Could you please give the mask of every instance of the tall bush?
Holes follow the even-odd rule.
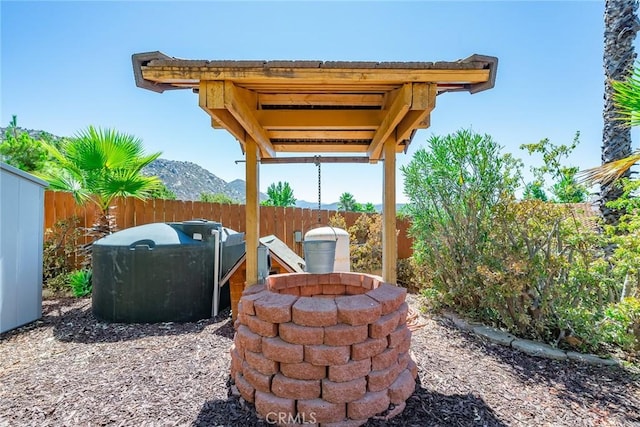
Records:
[[[521,337],[537,339],[553,344],[597,351],[607,342],[629,348],[638,343],[634,335],[640,328],[640,306],[631,291],[623,291],[624,278],[635,291],[638,274],[637,262],[640,258],[640,220],[630,200],[624,207],[629,214],[611,235],[621,239],[613,256],[608,260],[602,255],[609,239],[591,224],[581,224],[574,207],[535,199],[517,201],[514,195],[521,165],[510,157],[501,155],[499,146],[489,136],[460,131],[451,135],[430,138],[427,149],[418,150],[409,164],[402,169],[405,176],[405,191],[410,200],[407,211],[412,217],[415,263],[429,272],[427,295],[440,306],[446,306],[473,318],[502,327]],[[560,163],[551,164],[558,157],[545,158],[546,166],[564,170]],[[610,269],[609,261],[617,265]]]
[[[501,148],[489,135],[481,135],[468,130],[461,130],[456,133],[444,136],[432,136],[427,142],[427,148],[418,150],[409,164],[401,168],[405,181],[405,192],[410,201],[405,211],[412,217],[411,233],[414,239],[414,253],[418,260],[433,271],[433,283],[449,304],[468,308],[479,307],[482,296],[483,282],[477,269],[488,246],[494,208],[503,197],[512,193],[516,186],[519,169],[513,158],[501,154]]]

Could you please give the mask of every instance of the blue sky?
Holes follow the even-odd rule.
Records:
[[[447,134],[466,127],[489,135],[527,164],[535,164],[518,146],[548,137],[556,144],[570,143],[576,131],[581,131],[581,144],[569,162],[582,168],[599,165],[602,127],[602,90],[603,1],[397,2],[170,2],[54,2],[2,1],[0,5],[1,23],[1,122],[4,127],[16,113],[19,125],[69,137],[89,125],[114,128],[141,138],[147,152],[163,151],[163,158],[196,162],[227,181],[244,177],[244,165],[233,162],[243,158],[239,144],[223,130],[212,130],[207,114],[198,107],[198,96],[187,90],[158,94],[135,87],[130,56],[134,53],[159,50],[170,56],[191,59],[289,59],[371,61],[454,61],[476,53],[500,58],[495,89],[475,94],[449,93],[438,96],[430,128],[417,133],[407,155],[398,155],[398,165],[406,164],[432,134]],[[323,169],[323,203],[336,202],[343,191],[353,193],[357,201],[379,203],[382,199],[382,165],[324,164]],[[317,201],[316,166],[310,165],[265,165],[260,168],[261,190],[280,180],[289,181],[298,199]],[[398,172],[398,202],[404,202],[402,174]]]

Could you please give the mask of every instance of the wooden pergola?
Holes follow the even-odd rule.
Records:
[[[436,96],[446,92],[461,91],[475,93],[494,87],[498,60],[492,56],[475,55],[453,62],[333,62],[311,61],[224,61],[186,60],[169,57],[159,52],[135,53],[132,58],[136,85],[155,92],[177,89],[190,89],[198,94],[199,105],[210,116],[212,127],[227,130],[238,140],[246,157],[246,286],[258,282],[259,196],[259,164],[301,162],[383,162],[383,279],[390,283],[396,283],[396,153],[406,152],[416,131],[429,127],[431,111],[435,108]],[[333,153],[335,157],[326,157],[324,153]],[[277,157],[282,153],[288,153],[287,157]]]

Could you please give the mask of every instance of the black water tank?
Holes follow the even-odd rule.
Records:
[[[93,245],[93,278],[92,305],[94,315],[103,321],[132,323],[175,322],[189,322],[211,317],[215,247],[212,239],[207,238],[211,231],[220,227],[219,223],[205,221],[195,225],[197,234],[202,235],[202,240],[198,240],[173,226],[163,223],[148,224],[123,230],[96,241]],[[188,231],[192,232],[192,224],[187,224]]]

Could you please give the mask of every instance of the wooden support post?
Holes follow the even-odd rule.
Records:
[[[397,255],[396,208],[396,139],[395,132],[386,139],[383,146],[384,162],[383,185],[383,233],[382,238],[383,252],[382,261],[383,267],[382,272],[383,280],[388,283],[396,284],[397,280],[397,271],[396,267]]]
[[[245,236],[246,244],[246,286],[250,286],[254,284],[258,283],[258,256],[259,234],[259,156],[258,145],[254,139],[248,136],[246,142],[246,232]]]

